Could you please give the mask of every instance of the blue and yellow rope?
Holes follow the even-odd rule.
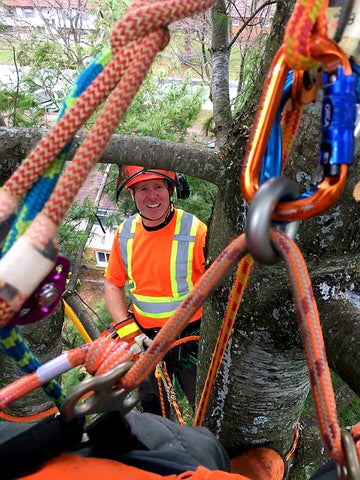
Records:
[[[17,215],[5,240],[1,256],[9,250],[15,241],[24,233],[35,217],[37,213],[41,211],[51,194],[58,180],[68,155],[71,145],[70,141],[54,160],[50,166],[43,175],[28,192],[20,205]],[[7,356],[13,359],[24,373],[30,373],[36,370],[41,364],[29,347],[20,330],[17,326],[7,326],[0,329],[0,347]],[[93,61],[79,76],[63,103],[57,121],[74,105],[80,96],[110,61],[112,57],[111,49],[108,47],[96,57]],[[58,382],[53,380],[43,385],[44,391],[53,402],[59,407],[62,403],[64,395]]]

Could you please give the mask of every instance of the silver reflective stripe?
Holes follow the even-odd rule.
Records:
[[[192,267],[193,251],[198,223],[198,219],[187,212],[181,211],[182,215],[179,232],[174,235],[173,242],[179,242],[176,247],[176,256],[175,258],[176,272],[175,276],[177,285],[172,287],[173,294],[174,296],[181,295],[188,293],[193,286],[191,278],[192,272]],[[176,246],[173,244],[173,248]]]
[[[136,308],[142,315],[155,317],[158,316],[171,316],[180,305],[186,297],[186,295],[181,299],[176,301],[168,297],[166,297],[169,301],[163,301],[164,297],[160,298],[162,302],[157,302],[143,301],[139,300],[136,295],[132,296],[133,303]]]

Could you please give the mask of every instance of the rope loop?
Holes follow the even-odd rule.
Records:
[[[311,35],[315,33],[325,36],[327,31],[325,12],[328,6],[328,0],[297,0],[295,7],[287,25],[284,38],[285,52],[285,60],[289,67],[298,70],[307,70],[315,67],[319,64],[319,60],[314,58],[311,52]]]

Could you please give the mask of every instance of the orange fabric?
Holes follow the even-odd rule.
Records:
[[[275,450],[264,447],[247,450],[231,460],[231,471],[235,473],[240,473],[246,475],[253,480],[281,480],[284,478],[285,470],[285,464],[283,459]]]
[[[112,480],[158,480],[163,479],[172,480],[176,480],[176,475],[171,475],[165,477],[130,466],[112,460],[89,457],[84,457],[68,454],[61,454],[61,455],[45,463],[41,469],[36,472],[20,478],[26,480],[84,480],[97,480],[101,479]]]
[[[178,476],[174,475],[163,476],[149,472],[111,460],[88,457],[84,457],[68,454],[61,454],[61,455],[45,463],[41,469],[34,473],[24,476],[19,480],[50,480],[97,480],[101,479],[112,480],[185,480],[251,480],[241,475],[228,473],[221,471],[211,471],[203,467],[198,467],[195,472],[184,472]]]
[[[195,472],[185,472],[177,477],[176,476],[177,480],[253,480],[248,477],[234,473],[230,473],[218,470],[212,471],[204,467],[200,466]]]
[[[170,276],[170,258],[173,238],[175,229],[176,219],[178,213],[175,209],[175,213],[170,223],[160,230],[150,231],[145,230],[139,217],[134,236],[132,260],[132,271],[136,286],[134,293],[153,297],[172,296]],[[128,277],[121,257],[117,229],[111,252],[108,265],[105,271],[105,278],[117,286],[123,287]],[[193,266],[192,281],[194,286],[204,272],[204,249],[207,226],[200,220],[196,236],[193,257]],[[144,329],[162,327],[169,318],[151,319],[134,312],[137,321]],[[192,318],[191,322],[199,319],[202,313],[202,306]]]

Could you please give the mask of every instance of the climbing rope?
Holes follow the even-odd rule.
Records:
[[[176,392],[168,373],[166,366],[166,362],[162,361],[157,364],[155,370],[155,378],[157,379],[160,402],[163,417],[167,417],[164,398],[163,390],[162,385],[163,385],[166,393],[168,402],[172,407],[176,415],[178,421],[180,425],[186,425],[184,420],[177,401],[177,397]]]
[[[244,164],[241,184],[246,200],[250,203],[261,188],[258,177],[264,150],[281,95],[277,94],[283,85],[290,67],[304,70],[324,60],[324,49],[331,47],[330,55],[343,69],[346,77],[351,75],[351,66],[340,50],[323,36],[325,31],[324,14],[327,3],[318,1],[306,2],[306,9],[299,0],[290,20],[296,18],[298,25],[302,25],[303,33],[299,36],[295,28],[296,22],[291,21],[282,46],[271,68],[265,92],[265,101],[270,92],[276,91],[276,100],[270,103],[271,119],[266,118],[269,112],[261,109],[255,122]],[[296,308],[320,426],[324,442],[336,462],[341,465],[346,464],[341,432],[337,416],[335,401],[318,312],[305,262],[300,251],[292,239],[279,229],[271,229],[268,234],[272,246],[284,262]],[[112,100],[100,115],[92,134],[90,133],[75,157],[74,167],[64,174],[44,208],[42,213],[25,232],[29,244],[39,250],[46,245],[46,241],[54,247],[57,226],[73,198],[74,192],[70,187],[70,173],[76,176],[75,185],[93,164],[104,146],[104,142],[97,139],[108,121],[112,129],[121,116],[127,103],[136,90],[149,63],[139,72],[134,70],[140,67],[141,52],[154,57],[153,47],[160,49],[167,42],[167,35],[163,30],[151,33],[146,30],[147,22],[142,25],[148,36],[140,41],[141,47],[133,49],[139,56],[133,66],[129,61],[129,73],[125,72],[122,79],[133,83],[124,94],[115,86]],[[134,363],[118,383],[127,391],[134,389],[150,374],[198,309],[232,271],[237,264],[243,262],[237,273],[237,285],[233,288],[230,304],[237,311],[247,277],[242,277],[245,267],[250,271],[251,261],[249,256],[247,236],[243,234],[232,242],[218,257],[191,291],[187,298],[158,334],[148,348]],[[0,409],[4,408],[26,391],[36,388],[67,369],[85,362],[90,372],[100,375],[113,365],[131,359],[132,353],[128,345],[120,341],[121,353],[114,355],[114,363],[106,357],[99,359],[98,350],[108,349],[108,354],[114,350],[113,338],[106,337],[73,350],[44,365],[0,391]],[[282,219],[291,220],[317,215],[337,199],[345,182],[348,163],[339,164],[336,181],[327,179],[318,189],[322,195],[312,194],[312,200],[315,206],[310,212],[305,213],[305,202],[289,216],[289,205],[282,210]],[[6,302],[4,298],[0,308],[2,322],[6,324],[17,306],[17,300]],[[123,47],[124,38],[133,39],[123,24],[112,36],[112,47]],[[13,211],[14,202],[20,195],[11,181],[5,190],[6,194],[13,188],[12,199],[8,196],[10,206],[4,217],[5,221]],[[360,453],[360,423],[353,427],[351,435]],[[38,231],[49,226],[51,231],[41,238],[42,244],[37,243]],[[233,319],[229,307],[227,311],[227,328],[232,327]],[[326,205],[322,202],[325,191],[330,198]],[[128,17],[129,25],[135,28],[135,18]],[[149,7],[143,20],[152,18]],[[287,136],[286,145],[292,142],[293,133]],[[159,30],[165,23],[153,21]],[[281,206],[277,206],[275,215],[280,216]],[[56,147],[55,155],[63,148],[63,144]],[[218,368],[218,358],[215,358],[214,373]],[[332,191],[333,183],[340,184]],[[73,136],[66,136],[66,144]],[[106,139],[112,134],[106,131]],[[290,150],[286,147],[286,159]]]
[[[150,3],[139,0],[133,2],[127,13],[113,29],[110,40],[111,48],[106,49],[79,80],[66,100],[58,122],[45,136],[0,190],[0,224],[2,233],[6,232],[18,209],[18,203],[34,185],[34,191],[26,197],[26,201],[5,243],[5,254],[0,263],[0,278],[8,287],[0,291],[0,343],[5,353],[10,356],[27,372],[35,371],[41,364],[29,349],[18,327],[9,327],[15,314],[41,281],[51,270],[57,255],[57,229],[83,181],[100,156],[109,139],[141,84],[157,53],[167,45],[169,36],[166,26],[172,22],[206,9],[212,5],[213,0],[186,1],[182,0],[159,1]],[[103,108],[96,122],[72,161],[54,188],[74,136],[90,116],[112,92],[111,96]],[[61,388],[56,382],[51,382],[44,388],[52,400],[59,406],[63,400]],[[25,257],[32,259],[27,271],[22,271],[22,279],[16,278],[14,264]],[[41,175],[44,179],[35,184]],[[41,201],[34,205],[33,199]]]

